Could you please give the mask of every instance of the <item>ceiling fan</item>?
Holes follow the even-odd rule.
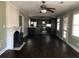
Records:
[[[47,2],[43,1],[42,0],[42,5],[40,7],[41,9],[40,13],[46,13],[48,11],[54,13],[54,11],[57,9],[53,8],[47,7],[48,6],[44,4]]]

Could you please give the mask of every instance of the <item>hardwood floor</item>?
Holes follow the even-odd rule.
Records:
[[[37,36],[26,39],[25,37],[26,43],[26,45],[21,49],[23,50],[19,51],[8,50],[0,56],[2,58],[71,58],[69,57],[74,58],[79,57],[79,53],[78,53],[69,46],[64,42],[58,38],[54,36],[44,35],[37,35]]]

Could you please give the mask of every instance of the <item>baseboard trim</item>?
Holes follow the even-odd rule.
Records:
[[[75,51],[79,53],[79,49],[77,48],[73,45],[67,42],[66,42],[69,46],[73,48]]]
[[[77,48],[73,45],[68,42],[66,42],[69,46],[73,48],[75,51],[79,53],[79,49]],[[62,37],[61,38],[58,34],[57,37],[58,37],[65,42]]]
[[[62,37],[61,38],[58,34],[57,37],[63,40]]]
[[[4,48],[4,49],[0,51],[0,55],[2,55],[7,49],[8,48]]]
[[[23,44],[19,47],[11,49],[9,50],[21,50],[26,43],[27,42],[23,42]],[[0,55],[1,55],[7,50],[9,49],[7,48],[5,48],[0,51]]]
[[[27,36],[27,34],[22,36],[24,37],[23,38]]]
[[[21,50],[26,43],[27,42],[23,42],[23,44],[19,47],[11,49],[12,50],[17,50],[17,51]]]

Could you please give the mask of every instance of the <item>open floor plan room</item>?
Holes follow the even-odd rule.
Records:
[[[79,1],[0,1],[0,58],[79,58]]]

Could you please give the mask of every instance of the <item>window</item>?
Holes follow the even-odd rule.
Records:
[[[57,22],[57,30],[61,29],[60,28],[60,19],[58,17]]]
[[[45,21],[42,21],[42,24],[45,24]]]
[[[33,20],[32,22],[31,20],[31,24],[34,24]]]
[[[29,18],[29,28],[31,23],[30,19]]]
[[[68,27],[68,17],[64,17],[63,24],[63,36],[66,40],[67,37]]]
[[[46,24],[47,27],[51,27],[51,24]]]
[[[72,34],[74,36],[79,37],[79,14],[74,14],[73,19],[73,23]]]
[[[65,31],[63,31],[63,37],[66,38],[67,32]]]
[[[37,26],[37,22],[35,20],[34,25],[35,28]]]

